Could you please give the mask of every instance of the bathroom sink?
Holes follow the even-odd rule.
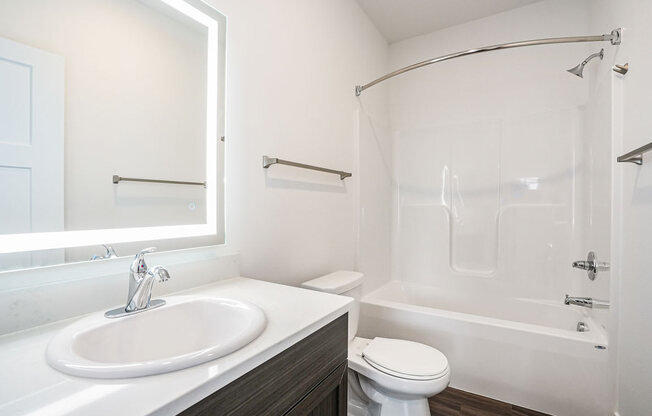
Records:
[[[122,378],[152,375],[183,369],[227,355],[243,347],[258,337],[267,325],[264,312],[253,304],[233,299],[185,296],[166,298],[166,306],[115,319],[107,319],[102,312],[81,319],[62,329],[49,343],[46,354],[48,363],[58,370],[71,375],[94,378]]]

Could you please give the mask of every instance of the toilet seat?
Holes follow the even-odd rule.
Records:
[[[362,351],[362,358],[374,368],[387,374],[397,377],[410,380],[433,380],[444,376],[448,371],[448,360],[439,350],[426,345],[410,341],[377,337],[370,341]]]
[[[450,370],[447,364],[443,373],[440,374],[438,378],[418,379],[408,378],[404,373],[399,376],[390,373],[392,370],[385,371],[372,365],[367,359],[363,358],[363,352],[372,340],[359,337],[355,337],[349,344],[348,360],[349,368],[359,374],[368,378],[376,383],[382,388],[389,392],[407,397],[429,397],[442,391],[448,384],[450,380]]]
[[[377,337],[370,341],[362,351],[362,358],[373,367],[390,375],[410,380],[431,380],[439,378],[446,374],[448,370],[448,362],[446,358],[440,351],[426,345],[410,341]]]

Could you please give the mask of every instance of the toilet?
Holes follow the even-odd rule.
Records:
[[[372,339],[356,337],[360,310],[361,286],[364,274],[350,271],[338,271],[303,283],[303,287],[308,289],[353,297],[355,301],[349,313],[348,336],[349,343],[348,347],[349,387],[348,412],[349,416],[430,416],[428,398],[441,392],[448,386],[450,379],[450,370],[447,358],[438,350],[426,345],[405,340],[376,337]]]

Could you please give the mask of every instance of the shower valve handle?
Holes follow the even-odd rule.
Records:
[[[598,271],[608,271],[610,267],[609,263],[603,262],[599,262],[596,260],[596,256],[594,252],[590,251],[587,256],[587,261],[576,261],[572,263],[572,267],[577,269],[586,270],[590,280],[594,280],[596,278]]]
[[[594,265],[592,262],[586,261],[576,261],[571,265],[575,268],[581,269],[584,270],[594,270]]]

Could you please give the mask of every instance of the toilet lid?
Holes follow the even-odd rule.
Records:
[[[448,361],[444,354],[436,349],[426,345],[410,341],[384,338],[374,338],[362,351],[363,358],[374,368],[391,375],[403,378],[417,380],[431,380],[441,376],[448,370]]]

